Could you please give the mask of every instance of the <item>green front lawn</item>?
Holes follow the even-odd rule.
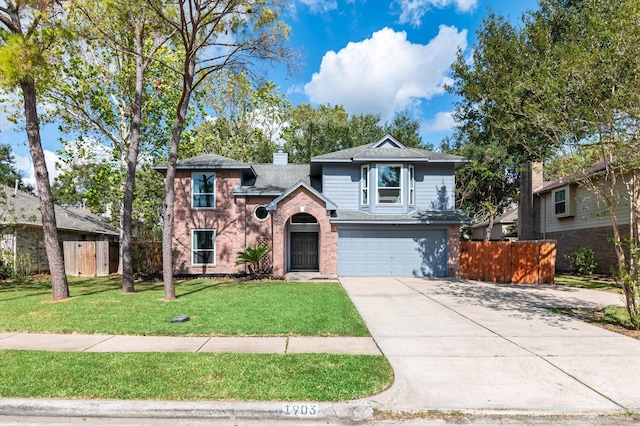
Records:
[[[52,303],[50,281],[37,279],[0,283],[0,332],[89,333],[151,335],[251,335],[368,336],[367,328],[339,283],[242,282],[202,279],[177,282],[176,301],[164,301],[162,283],[136,283],[136,294],[122,294],[119,277],[102,278],[70,278],[71,300]],[[381,391],[393,382],[393,371],[384,356],[313,354],[157,353],[96,353],[0,350],[0,397],[214,400],[241,400],[326,401],[359,398]],[[170,323],[172,318],[185,315],[192,317],[188,323]]]
[[[197,400],[244,400],[325,401],[354,399],[378,392],[391,385],[393,373],[387,360],[382,356],[364,356],[321,354],[295,354],[281,355],[217,353],[97,353],[24,351],[0,350],[0,397],[11,398],[124,399]]]
[[[122,294],[120,277],[102,278],[69,278],[71,300],[51,303],[51,289],[49,280],[27,280],[0,284],[0,331],[9,332],[82,333],[137,335],[248,335],[369,336],[368,332],[357,311],[338,282],[308,283],[276,282],[238,282],[222,280],[200,279],[177,282],[176,289],[178,300],[164,301],[162,282],[136,282],[136,294]],[[179,316],[190,316],[190,321],[182,323],[171,323],[171,319]]]

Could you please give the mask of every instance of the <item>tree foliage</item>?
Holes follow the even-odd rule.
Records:
[[[376,114],[367,114],[349,115],[342,105],[332,106],[328,104],[322,104],[315,107],[309,104],[300,104],[292,109],[289,121],[283,130],[282,137],[285,142],[285,148],[292,162],[303,164],[308,163],[311,157],[375,142],[388,133],[395,137],[398,141],[407,146],[428,149],[432,146],[423,144],[422,140],[419,134],[420,122],[412,117],[406,112],[397,113],[388,123],[381,123],[381,117]]]
[[[165,177],[163,208],[163,275],[166,300],[176,299],[173,276],[172,246],[174,219],[176,161],[192,95],[199,85],[208,80],[212,74],[225,70],[235,73],[247,71],[254,65],[254,61],[280,61],[292,66],[294,58],[285,43],[289,30],[279,19],[279,13],[283,6],[279,0],[224,0],[213,2],[203,2],[199,0],[183,0],[168,2],[149,0],[149,4],[157,15],[175,33],[171,40],[181,54],[181,66],[174,69],[181,78],[182,87],[173,122],[173,127]]]
[[[204,101],[213,114],[202,124],[196,127],[180,151],[180,157],[186,158],[204,153],[212,153],[250,163],[262,163],[269,162],[279,140],[282,128],[286,123],[290,109],[290,104],[279,92],[276,86],[271,82],[255,84],[247,73],[233,74],[223,71],[215,74],[214,80],[208,84]]]
[[[454,65],[455,83],[451,90],[463,98],[456,111],[466,137],[488,147],[493,140],[512,152],[516,160],[548,158],[550,154],[568,156],[569,160],[557,162],[557,173],[570,177],[593,193],[605,208],[613,223],[613,239],[621,278],[620,282],[634,327],[640,328],[640,287],[638,283],[638,261],[624,248],[627,240],[632,253],[639,243],[638,214],[640,210],[640,195],[637,190],[640,167],[640,153],[637,149],[640,133],[640,28],[636,22],[640,12],[640,3],[633,0],[619,0],[608,2],[597,0],[540,0],[538,10],[526,13],[520,27],[511,26],[503,17],[491,15],[484,21],[470,62],[460,56]],[[628,238],[622,236],[617,209],[622,204],[629,205],[631,226]]]
[[[49,181],[49,176],[40,137],[40,121],[37,110],[38,94],[55,83],[55,75],[61,51],[59,42],[67,38],[68,34],[64,28],[63,10],[58,2],[53,0],[45,0],[40,2],[14,1],[5,1],[0,8],[0,86],[9,90],[17,90],[21,92],[26,131],[31,157],[33,162],[41,213],[45,246],[51,276],[53,300],[61,300],[69,298],[69,290],[64,267],[64,260],[58,237],[53,198]]]
[[[26,184],[23,180],[23,175],[17,168],[15,164],[15,155],[11,146],[7,144],[0,144],[0,184],[14,188],[17,183],[17,188],[22,191],[29,193],[33,195],[36,189],[30,184]]]

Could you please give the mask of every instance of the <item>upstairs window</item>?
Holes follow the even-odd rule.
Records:
[[[414,180],[415,174],[413,165],[408,167],[409,177],[409,205],[414,205],[415,203],[415,178]]]
[[[369,205],[369,167],[370,166],[366,165],[361,167],[361,205]]]
[[[192,265],[215,265],[215,230],[200,230],[192,230]]]
[[[377,202],[381,204],[398,204],[402,202],[402,198],[401,177],[402,167],[398,165],[377,165]]]
[[[215,174],[211,173],[192,173],[192,206],[195,208],[215,208]]]
[[[573,207],[571,200],[571,187],[567,186],[553,191],[552,198],[553,196],[554,215],[559,218],[566,217],[574,216]]]
[[[554,206],[556,215],[562,215],[566,214],[567,210],[566,195],[566,189],[561,189],[563,190],[558,190],[554,192]]]

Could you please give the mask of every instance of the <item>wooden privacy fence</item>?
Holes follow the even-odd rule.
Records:
[[[543,241],[511,242],[470,242],[464,241],[460,243],[460,277],[468,279],[500,283],[539,284],[550,284],[554,283],[556,252],[556,241],[545,240]]]
[[[110,269],[110,262],[109,241],[63,241],[63,248],[66,274],[73,276],[105,276],[109,275]]]

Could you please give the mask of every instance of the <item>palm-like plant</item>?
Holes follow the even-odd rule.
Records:
[[[237,252],[236,265],[246,265],[250,274],[254,274],[258,272],[264,272],[259,270],[260,268],[260,263],[265,256],[269,253],[270,249],[266,244],[256,244],[252,246],[247,246],[244,250]]]

